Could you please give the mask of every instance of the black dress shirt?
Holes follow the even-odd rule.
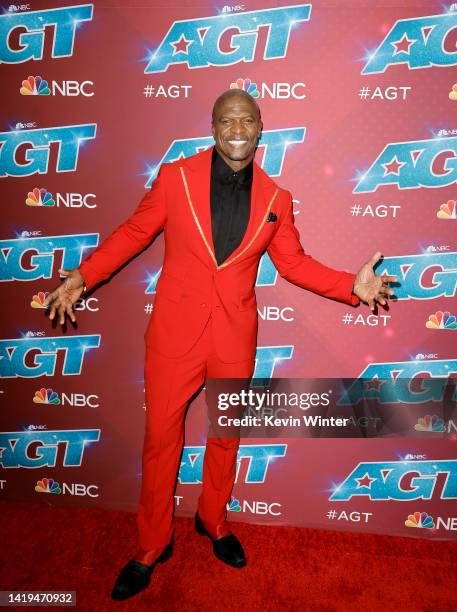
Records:
[[[212,155],[210,199],[212,228],[212,235],[216,258],[218,266],[231,255],[241,242],[247,228],[250,214],[250,207],[253,167],[252,161],[239,172],[235,172],[226,163],[214,147]]]

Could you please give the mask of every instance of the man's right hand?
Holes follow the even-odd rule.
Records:
[[[45,307],[50,307],[49,318],[52,320],[58,312],[60,325],[64,324],[66,314],[74,324],[76,320],[73,309],[73,305],[77,301],[84,291],[84,287],[85,281],[78,269],[68,270],[59,269],[58,272],[64,281],[56,290],[49,294],[44,303]]]

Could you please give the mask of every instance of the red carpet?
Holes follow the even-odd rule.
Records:
[[[76,590],[77,610],[100,611],[104,610],[217,611],[261,611],[272,610],[341,611],[451,612],[457,610],[457,590],[455,584],[457,569],[457,543],[453,543],[293,528],[235,525],[234,531],[243,543],[248,556],[248,567],[238,570],[227,567],[213,557],[210,542],[194,533],[191,519],[176,519],[174,556],[156,569],[149,589],[128,602],[118,603],[110,600],[109,594],[115,577],[134,549],[136,529],[134,514],[90,509],[57,507],[45,504],[0,502],[0,590]]]

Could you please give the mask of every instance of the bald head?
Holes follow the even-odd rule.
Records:
[[[236,172],[243,168],[253,159],[262,128],[262,124],[259,107],[251,95],[241,89],[230,89],[221,94],[214,104],[212,116],[212,133],[215,140],[215,146],[218,152],[229,166]]]
[[[261,116],[260,109],[258,105],[252,96],[245,91],[240,89],[235,88],[227,90],[220,95],[216,100],[213,106],[212,115],[212,123],[214,123],[215,118],[219,112],[220,108],[224,106],[226,102],[231,101],[243,100],[252,107],[253,111],[256,113],[259,120]]]

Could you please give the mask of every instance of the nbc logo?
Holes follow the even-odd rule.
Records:
[[[28,76],[27,80],[23,80],[20,89],[20,94],[29,96],[44,95],[50,95],[55,96],[59,94],[63,96],[81,96],[90,97],[94,95],[93,87],[94,83],[91,81],[86,81],[80,82],[72,80],[65,80],[61,82],[53,80],[49,83],[40,76]]]
[[[62,489],[58,482],[51,478],[44,478],[36,482],[35,491],[39,493],[49,493],[78,496],[99,497],[98,486],[96,485],[86,485],[82,483],[62,483]]]
[[[56,405],[61,403],[60,399],[55,391],[51,389],[42,388],[36,391],[33,400],[34,403],[45,404],[52,404]]]
[[[264,515],[281,516],[281,504],[275,502],[270,504],[263,501],[252,501],[250,502],[246,500],[241,501],[233,497],[232,496],[230,501],[227,505],[227,510],[233,512],[238,512],[249,513],[257,515]]]
[[[241,512],[241,507],[239,503],[239,500],[233,497],[232,497],[230,502],[231,503],[227,504],[227,510],[235,512]]]
[[[44,304],[45,301],[48,295],[48,292],[39,292],[36,294],[34,294],[32,300],[30,304],[32,308],[40,309],[44,309],[47,308]]]
[[[58,482],[51,478],[44,478],[36,482],[35,491],[39,493],[47,493],[60,494],[61,492],[60,486]]]
[[[305,83],[299,82],[295,83],[281,82],[275,82],[268,84],[266,82],[262,82],[259,88],[257,83],[252,82],[250,78],[240,78],[230,84],[230,89],[237,89],[245,91],[254,98],[260,98],[264,99],[268,97],[272,99],[287,99],[292,98],[300,100],[306,98],[305,89]]]
[[[254,98],[261,96],[257,88],[257,84],[252,82],[249,78],[239,78],[235,82],[230,83],[230,89],[238,89],[242,90],[246,92]]]
[[[415,431],[426,432],[446,432],[444,420],[440,418],[436,415],[425,415],[424,417],[420,417],[414,427]]]
[[[405,526],[410,527],[417,528],[434,529],[435,525],[433,517],[429,515],[425,512],[415,512],[414,514],[410,514],[405,522]]]
[[[429,316],[429,318],[425,325],[428,329],[457,329],[457,321],[455,315],[451,315],[449,311],[436,311],[436,313]]]
[[[20,89],[20,93],[23,95],[50,95],[51,91],[46,80],[43,80],[41,76],[29,76],[26,80],[22,81],[22,86]]]
[[[45,188],[34,188],[33,191],[29,192],[26,199],[26,204],[29,206],[54,206],[55,204],[52,193],[48,192]]]
[[[71,208],[82,208],[82,207],[91,209],[97,207],[95,200],[96,196],[92,193],[85,194],[73,193],[56,193],[55,195],[44,188],[35,187],[31,192],[28,192],[25,202],[27,206],[54,207],[52,206]]]
[[[52,388],[41,388],[34,393],[33,402],[39,404],[68,406],[80,408],[98,408],[100,404],[99,396],[92,394],[87,395],[80,393],[67,393],[63,392],[59,395]]]
[[[457,219],[457,208],[455,200],[448,200],[448,201],[440,205],[440,208],[437,213],[437,219]]]

